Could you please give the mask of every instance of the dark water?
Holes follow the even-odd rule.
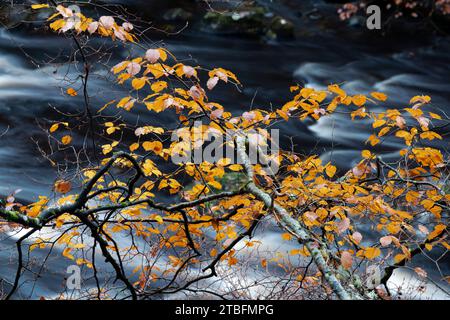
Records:
[[[294,83],[320,88],[332,83],[338,83],[350,93],[384,92],[389,95],[388,107],[404,107],[411,97],[420,94],[431,95],[435,109],[449,111],[450,91],[450,38],[435,36],[423,38],[382,39],[375,37],[359,38],[355,41],[347,33],[353,31],[329,32],[306,32],[293,41],[267,43],[256,39],[215,35],[194,25],[179,35],[164,39],[169,50],[180,59],[196,59],[191,64],[212,67],[223,67],[236,73],[244,86],[242,92],[220,86],[214,92],[214,98],[235,114],[242,113],[250,107],[259,108],[279,106],[290,98],[289,86]],[[18,188],[24,189],[20,196],[27,200],[35,200],[38,194],[48,194],[55,176],[54,169],[41,158],[33,140],[44,138],[36,121],[56,116],[51,105],[69,111],[81,106],[81,98],[68,99],[61,94],[59,76],[67,72],[74,77],[79,73],[72,67],[60,65],[55,73],[55,67],[42,66],[36,67],[26,55],[35,56],[55,55],[65,46],[70,47],[70,40],[35,33],[31,36],[25,32],[1,28],[0,36],[0,132],[7,131],[0,139],[0,194],[6,194]],[[352,125],[349,119],[336,115],[331,118],[322,120],[317,123],[292,121],[282,127],[283,138],[286,143],[291,136],[299,149],[306,153],[319,152],[327,160],[331,158],[343,170],[357,162],[362,145],[372,131],[364,121]],[[50,269],[38,282],[31,296],[50,295],[60,289],[66,262],[57,261],[47,264]],[[11,280],[14,267],[13,240],[3,241],[0,250],[0,277]],[[112,96],[101,89],[107,84],[102,78],[93,78],[90,87],[93,105],[101,106]],[[170,123],[170,118],[165,116],[156,118],[143,112],[140,117],[143,122],[166,125]],[[392,156],[400,146],[394,141],[388,141],[380,152],[386,156]],[[278,5],[277,9],[293,20],[296,16],[289,9]],[[30,282],[21,292],[28,293],[34,284]],[[441,265],[444,274],[450,270],[448,263]],[[36,253],[32,256],[38,260],[44,253]],[[121,95],[115,87],[112,94]],[[448,146],[448,138],[443,143]],[[329,152],[331,145],[334,152]]]

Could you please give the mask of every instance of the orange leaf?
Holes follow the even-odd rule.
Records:
[[[374,98],[380,101],[384,101],[383,102],[387,100],[387,95],[383,93],[377,92],[373,92],[372,91],[371,96]]]
[[[54,187],[55,192],[61,193],[64,194],[70,192],[72,186],[70,181],[59,180],[55,182]]]
[[[352,267],[353,261],[353,256],[347,251],[343,251],[341,255],[341,263],[344,269],[348,270]]]
[[[61,144],[67,145],[71,143],[72,141],[72,137],[68,135],[67,135],[63,137],[61,141],[63,143]]]
[[[68,95],[73,96],[77,96],[78,94],[76,90],[72,88],[68,88],[66,92],[67,92]]]
[[[335,175],[336,171],[336,167],[332,165],[328,165],[330,166],[327,166],[325,170],[327,175],[331,178]]]
[[[381,250],[379,248],[373,247],[368,247],[370,248],[366,248],[364,252],[364,255],[367,259],[372,260],[379,256],[381,254]]]

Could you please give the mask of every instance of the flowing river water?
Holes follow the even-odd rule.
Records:
[[[163,41],[170,51],[180,58],[193,57],[199,65],[211,67],[221,66],[236,73],[243,85],[242,92],[219,87],[215,92],[217,100],[234,113],[242,113],[250,107],[268,108],[272,105],[278,106],[289,99],[289,86],[295,83],[320,88],[332,83],[338,83],[350,93],[385,92],[389,97],[389,107],[404,107],[413,95],[426,94],[432,96],[433,106],[445,112],[449,112],[450,94],[450,38],[435,36],[426,38],[386,39],[370,37],[353,41],[345,32],[305,32],[292,41],[266,41],[229,35],[217,35],[194,25],[178,35],[169,37]],[[31,34],[19,30],[0,28],[0,132],[6,132],[0,139],[0,194],[5,195],[18,188],[23,189],[19,196],[28,201],[36,200],[38,195],[49,194],[55,177],[55,172],[48,163],[42,160],[33,139],[42,138],[42,132],[35,119],[45,119],[53,114],[52,104],[68,111],[75,103],[81,103],[81,97],[68,101],[60,92],[58,79],[51,67],[32,65],[28,56],[42,55],[42,51],[55,54],[64,46],[70,46],[70,40],[38,33]],[[342,170],[348,169],[357,162],[363,144],[370,134],[371,128],[364,121],[354,125],[349,118],[335,116],[317,123],[294,121],[282,126],[282,138],[287,143],[290,136],[298,148],[306,153],[320,152],[324,160],[332,160]],[[33,275],[24,275],[27,280],[20,290],[21,297],[51,296],[60,291],[67,264],[56,249],[46,266],[47,270],[37,282],[31,281]],[[12,282],[16,264],[14,242],[18,235],[10,234],[11,238],[1,241],[0,254],[0,277]],[[278,233],[270,231],[260,236],[268,241],[276,250],[290,250],[289,246],[282,243]],[[92,103],[101,106],[105,101],[100,93],[104,82],[95,78],[89,85],[91,91],[99,95],[92,97]],[[388,141],[379,152],[386,157],[393,156],[401,146],[394,141]],[[423,297],[449,298],[432,283]],[[153,118],[141,113],[140,118],[153,125],[163,125],[169,122],[169,118]],[[397,284],[414,277],[410,272],[396,274]],[[297,24],[296,17],[290,9],[279,6],[280,13],[286,15]],[[431,261],[427,270],[434,280],[439,281],[439,274]],[[442,273],[448,274],[450,270],[449,259],[439,262]],[[37,265],[44,255],[37,250],[32,253]],[[138,6],[146,6],[144,1],[127,1]],[[447,132],[440,132],[445,136],[443,146],[448,147]],[[62,65],[57,73],[68,71]]]

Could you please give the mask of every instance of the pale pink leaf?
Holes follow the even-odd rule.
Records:
[[[216,78],[217,76],[218,78],[226,83],[228,82],[228,76],[224,73],[220,71],[217,71],[215,74]]]
[[[350,219],[348,218],[343,219],[343,220],[336,223],[337,230],[338,234],[340,234],[344,232],[349,228],[350,224]]]
[[[359,244],[361,242],[362,238],[362,237],[361,233],[358,232],[354,232],[352,236],[352,237],[355,242],[355,243]]]
[[[242,115],[242,116],[244,119],[249,121],[254,119],[257,116],[252,112],[244,112]]]
[[[67,18],[73,16],[73,11],[69,8],[67,8],[61,5],[58,5],[56,8],[56,10],[63,16],[61,17]]]
[[[422,116],[421,116],[417,118],[417,120],[419,123],[421,127],[428,129],[428,128],[430,121],[429,119]]]
[[[419,267],[415,267],[417,268],[414,268],[414,270],[419,277],[423,278],[427,278],[427,272],[423,269]]]
[[[189,91],[189,95],[195,100],[200,100],[202,96],[203,98],[204,93],[203,89],[197,86],[192,86]]]
[[[400,128],[404,128],[406,124],[406,122],[404,118],[400,116],[397,116],[396,119],[396,125]]]
[[[127,68],[127,72],[133,76],[139,73],[141,69],[140,63],[132,62],[128,64]]]
[[[357,177],[359,177],[363,175],[364,174],[364,170],[362,170],[360,166],[357,166],[352,169],[352,173]]]
[[[126,41],[125,33],[124,32],[123,28],[119,28],[118,30],[114,30],[114,35],[119,39],[122,41]]]
[[[223,110],[221,109],[215,109],[215,110],[211,112],[211,117],[212,119],[216,119],[221,117],[223,113]]]
[[[346,268],[347,270],[351,268],[353,263],[353,256],[347,251],[343,251],[341,255],[341,264],[345,270]]]
[[[159,50],[155,49],[148,49],[146,52],[145,56],[146,60],[147,60],[151,63],[156,63],[160,57],[160,53]]]
[[[92,34],[97,31],[99,23],[95,21],[89,24],[87,29],[90,34]]]
[[[75,23],[74,19],[67,19],[65,24],[60,30],[60,32],[64,32],[63,33],[73,29],[75,27]]]
[[[389,246],[392,242],[392,237],[390,236],[384,236],[379,239],[380,242],[383,247]]]
[[[322,108],[317,108],[319,109],[315,109],[314,112],[315,114],[319,114],[324,115],[326,114],[326,110]]]
[[[190,77],[195,76],[196,72],[194,68],[190,66],[183,66],[183,73],[188,77]]]
[[[136,136],[140,136],[145,134],[145,129],[141,127],[140,127],[135,130],[135,134]]]
[[[123,67],[125,67],[123,66],[129,62],[127,61],[123,61],[113,66],[110,71],[114,73],[118,73],[113,70],[119,70]]]
[[[124,22],[122,25],[123,29],[128,32],[129,31],[133,30],[133,28],[134,28],[132,24],[128,22]]]
[[[173,105],[174,105],[174,101],[175,102],[173,98],[171,97],[170,97],[164,100],[164,108],[168,108]]]
[[[219,78],[215,76],[215,77],[210,78],[207,82],[207,88],[210,90],[212,90],[217,84],[219,80]]]
[[[429,230],[424,226],[421,224],[419,224],[418,228],[420,231],[421,232],[426,235],[430,234],[429,233]]]
[[[306,218],[312,222],[316,220],[318,216],[315,212],[309,211],[307,211],[304,215]]]
[[[103,16],[101,17],[100,17],[99,21],[102,26],[107,29],[111,29],[114,25],[114,18],[110,16]]]

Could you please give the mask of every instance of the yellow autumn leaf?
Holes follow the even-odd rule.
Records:
[[[120,129],[117,127],[108,127],[106,130],[107,134],[110,135],[114,133],[117,129]]]
[[[276,109],[276,113],[286,121],[290,120],[289,119],[289,117],[288,113],[282,110],[278,109],[277,111]]]
[[[267,266],[267,259],[262,259],[261,262],[261,266],[264,268],[268,267]]]
[[[374,121],[372,125],[374,127],[372,128],[377,128],[385,124],[386,122],[385,120],[381,119]]]
[[[284,233],[281,235],[282,239],[288,241],[292,239],[292,235],[288,233]]]
[[[49,8],[49,4],[35,4],[31,5],[31,8],[36,10],[39,9],[45,8]]]
[[[383,136],[390,131],[390,127],[385,127],[383,128],[379,131],[378,136],[381,137]]]
[[[424,139],[433,140],[436,138],[442,140],[442,136],[441,136],[435,132],[431,131],[426,131],[420,134],[420,138]]]
[[[397,131],[395,135],[398,137],[403,138],[408,138],[413,134],[409,132],[404,130],[400,130],[398,131]]]
[[[429,112],[430,117],[434,119],[441,120],[442,118],[441,116],[435,113],[431,112]]]
[[[162,143],[159,141],[145,141],[142,145],[144,149],[144,150],[149,151],[154,151],[155,153],[159,153],[162,151],[163,147]]]
[[[82,249],[86,247],[86,244],[82,243],[78,243],[74,244],[70,244],[70,247],[76,249]]]
[[[72,139],[72,137],[68,135],[67,135],[63,137],[62,138],[61,140],[62,144],[67,145],[71,143]]]
[[[141,89],[145,86],[147,79],[146,77],[142,77],[140,78],[136,78],[132,80],[132,86],[135,90],[139,90]]]
[[[87,260],[82,258],[78,258],[76,261],[77,265],[80,265],[85,264],[88,268],[92,269],[93,268],[92,263]]]
[[[410,104],[419,103],[425,104],[430,102],[431,100],[432,99],[428,96],[421,95],[423,96],[415,96],[410,100]]]
[[[125,70],[130,63],[129,61],[123,61],[112,67],[111,71],[115,74],[119,73]]]
[[[362,95],[356,95],[352,97],[352,100],[353,104],[354,104],[359,107],[365,104],[367,100],[366,96]]]
[[[400,262],[406,258],[407,257],[403,254],[398,254],[396,255],[395,255],[394,259],[394,263],[398,264]]]
[[[231,163],[231,159],[229,158],[222,158],[218,160],[217,163],[218,166],[226,166]]]
[[[243,167],[241,165],[237,164],[233,164],[233,165],[228,166],[229,169],[233,171],[238,171],[242,170]]]
[[[129,150],[132,152],[133,152],[139,148],[139,143],[135,142],[137,143],[134,143],[129,146]]]
[[[339,87],[339,86],[335,84],[333,85],[329,85],[328,88],[329,91],[336,94],[341,97],[345,97],[346,96],[346,92]]]
[[[429,210],[433,207],[435,203],[434,201],[429,199],[424,199],[426,200],[421,201],[421,205],[427,210]]]
[[[438,206],[433,206],[429,211],[439,219],[441,218],[442,207]]]
[[[67,247],[63,250],[62,255],[65,257],[69,259],[74,260],[74,256],[70,253],[72,249],[68,247]]]
[[[416,118],[421,116],[423,115],[423,111],[419,109],[409,108],[405,108],[405,109],[411,116],[416,117]]]
[[[380,139],[378,139],[375,135],[371,135],[366,142],[366,143],[370,143],[371,146],[373,146],[377,145],[380,141]]]
[[[65,26],[66,22],[64,19],[59,19],[50,24],[50,28],[55,31],[57,31],[63,27]]]
[[[420,196],[420,193],[416,191],[412,190],[408,191],[405,197],[406,201],[412,203],[418,200]]]
[[[78,95],[77,91],[76,90],[72,88],[68,88],[66,92],[68,95],[73,96],[73,97]]]
[[[105,155],[111,152],[115,146],[116,146],[120,143],[117,141],[112,142],[114,143],[102,145],[102,151],[104,155]]]
[[[52,133],[56,131],[57,129],[58,131],[59,125],[59,123],[56,123],[52,125],[49,130],[51,134]]]
[[[332,165],[328,165],[325,170],[328,177],[332,178],[335,175],[336,171],[336,167]]]
[[[167,59],[167,54],[166,50],[162,49],[163,48],[159,48],[157,49],[160,55],[160,59],[163,61],[166,61]]]
[[[428,240],[432,240],[439,236],[446,228],[447,227],[443,224],[438,224],[440,225],[436,225],[433,231],[429,234],[427,238]]]
[[[372,153],[368,150],[363,150],[361,154],[362,154],[362,157],[366,159],[370,159],[372,157]]]
[[[372,91],[371,96],[374,98],[378,100],[383,102],[387,100],[387,95],[383,93],[377,92],[373,92]]]
[[[155,92],[157,93],[167,88],[167,82],[163,81],[159,81],[157,82],[156,82],[151,85],[151,89]]]
[[[207,185],[209,185],[217,189],[222,189],[222,185],[219,182],[215,181],[211,181],[207,183],[209,184]]]
[[[379,256],[381,254],[381,250],[379,248],[373,247],[369,247],[364,250],[364,255],[367,259],[372,260]]]

